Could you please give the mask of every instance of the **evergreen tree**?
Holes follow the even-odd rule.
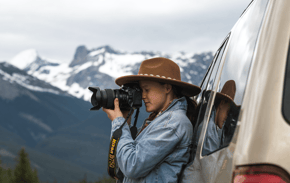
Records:
[[[81,183],[87,183],[87,176],[85,172],[84,177],[84,179],[79,182]]]
[[[13,182],[16,183],[34,183],[34,178],[32,170],[30,166],[29,157],[28,159],[28,154],[26,153],[24,148],[21,148],[21,149],[18,155],[20,156],[18,157],[20,158],[16,159],[18,163],[15,168],[14,173],[14,177]]]
[[[6,170],[4,169],[2,169],[2,176],[1,183],[13,183],[11,179],[11,169],[10,168]]]
[[[103,175],[103,176],[96,181],[94,182],[97,183],[115,183],[116,181],[116,180],[110,177],[106,174]]]
[[[2,167],[1,163],[3,162],[0,160],[0,183],[12,183],[11,180],[12,175],[11,174],[12,171],[9,167],[6,171],[6,169]]]
[[[14,178],[12,169],[10,168],[8,168],[6,172],[7,178],[7,182],[9,183],[13,183],[13,178]]]
[[[0,161],[0,182],[5,182],[3,180],[3,176],[4,174],[3,169],[1,165],[1,158]]]
[[[33,170],[33,183],[40,183],[38,177],[38,172],[36,168]]]

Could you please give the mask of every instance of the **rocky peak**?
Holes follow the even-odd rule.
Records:
[[[105,50],[105,52],[116,54],[117,54],[120,52],[113,49],[113,48],[108,45],[106,45],[99,48],[104,48]]]
[[[74,58],[70,64],[69,67],[72,67],[76,65],[80,65],[86,62],[87,61],[86,57],[87,59],[87,55],[89,51],[87,49],[84,45],[80,45],[82,46],[78,46],[74,55]]]

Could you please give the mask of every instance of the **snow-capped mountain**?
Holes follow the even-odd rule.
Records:
[[[106,114],[103,114],[99,111],[92,113],[89,109],[92,105],[88,102],[70,95],[56,87],[29,74],[25,71],[3,61],[0,65],[0,114],[1,118],[0,123],[0,147],[1,165],[5,164],[9,167],[14,167],[15,163],[14,159],[21,147],[24,146],[29,153],[32,167],[37,169],[39,177],[42,181],[48,181],[52,182],[56,179],[62,182],[67,182],[70,180],[79,180],[87,173],[91,181],[96,180],[105,170],[100,173],[93,171],[105,166],[106,161],[104,156],[95,157],[96,152],[106,154],[107,146],[105,142],[109,142],[110,123],[107,120]],[[88,152],[86,151],[93,146],[93,151]],[[86,153],[86,155],[80,157],[80,153]],[[77,125],[78,129],[70,129]],[[101,127],[94,124],[102,124]],[[90,133],[86,128],[91,129]],[[92,161],[95,161],[92,167]]]
[[[36,163],[42,181],[51,181],[55,179],[66,182],[72,179],[77,180],[86,172],[92,179],[106,172],[107,147],[109,143],[111,124],[106,114],[101,111],[89,112],[91,92],[87,88],[91,86],[98,86],[102,89],[109,88],[119,88],[114,81],[116,77],[132,74],[137,74],[140,65],[143,60],[155,57],[166,57],[174,61],[180,66],[182,79],[184,81],[199,85],[213,57],[211,52],[197,54],[180,52],[173,54],[169,54],[158,52],[131,52],[118,51],[108,46],[104,46],[88,50],[85,46],[78,46],[70,64],[42,58],[34,49],[26,50],[18,54],[8,63],[0,63],[0,113],[1,117],[0,124],[0,154],[4,163],[13,164],[13,160],[19,146],[26,146],[31,156],[31,161]],[[148,115],[142,108],[139,117],[141,124]]]
[[[1,84],[0,93],[0,97],[8,99],[13,99],[18,96],[23,94],[24,90],[19,87],[20,86],[32,91],[45,92],[57,94],[65,94],[67,93],[63,91],[58,88],[51,85],[39,79],[28,74],[24,71],[9,64],[5,62],[1,62],[3,63],[0,63],[0,80]],[[11,89],[9,88],[13,88],[13,90]]]
[[[27,49],[29,50],[25,50],[17,54],[10,62],[10,64],[11,64],[18,67],[19,69],[23,69],[33,62],[39,60],[38,54],[36,50],[34,49]]]
[[[89,101],[92,93],[87,88],[90,86],[99,86],[101,89],[110,88],[114,89],[119,88],[114,81],[117,77],[125,75],[137,74],[140,65],[143,60],[155,57],[166,57],[176,62],[180,67],[182,80],[194,84],[199,85],[213,57],[212,52],[207,52],[198,54],[179,52],[174,54],[170,54],[159,52],[148,52],[144,51],[140,52],[128,52],[115,50],[109,46],[103,46],[89,50],[84,46],[79,46],[76,50],[74,57],[71,63],[59,63],[41,58],[35,50],[27,50],[14,57],[10,63],[24,70],[28,73],[61,89],[76,97]]]
[[[29,145],[34,144],[44,139],[46,135],[51,133],[56,129],[71,123],[66,121],[61,121],[54,110],[58,108],[63,112],[59,112],[59,116],[66,116],[68,119],[72,114],[62,109],[68,107],[63,103],[59,103],[60,99],[71,101],[78,99],[70,95],[56,87],[53,86],[48,83],[26,73],[26,72],[7,63],[4,62],[0,64],[0,99],[1,103],[0,108],[1,119],[0,126],[7,128],[19,135],[28,142]],[[57,101],[50,100],[59,98]],[[50,121],[50,118],[57,118],[55,119]],[[87,108],[90,108],[86,101]],[[50,117],[46,116],[51,113]],[[74,123],[80,122],[78,121]]]

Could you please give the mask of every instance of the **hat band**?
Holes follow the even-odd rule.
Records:
[[[233,101],[233,98],[227,94],[225,93],[219,93],[223,95],[224,95],[229,98],[229,99]]]
[[[139,75],[150,76],[164,78],[166,79],[177,80],[174,78],[163,76],[150,74],[137,74]]]

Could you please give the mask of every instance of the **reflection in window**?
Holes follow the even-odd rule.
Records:
[[[233,136],[236,125],[238,119],[238,115],[240,110],[240,106],[236,105],[234,101],[236,92],[236,84],[234,80],[228,80],[222,88],[221,92],[217,92],[214,103],[209,120],[205,137],[203,145],[202,154],[203,156],[211,153],[223,147],[227,146],[230,142]],[[198,133],[200,133],[202,126],[198,126]],[[213,91],[207,91],[209,94]]]
[[[198,106],[197,110],[199,111],[195,127],[194,128],[194,138],[193,140],[194,144],[193,153],[193,157],[194,159],[197,148],[198,143],[200,134],[200,131],[198,131],[199,127],[202,127],[205,115],[206,110],[208,105],[209,95],[206,91],[213,88],[215,84],[214,82],[216,77],[220,71],[222,69],[219,69],[221,62],[222,57],[228,41],[230,34],[226,37],[226,38],[221,46],[217,51],[215,55],[212,63],[202,83],[201,88],[202,92],[198,95],[197,99],[196,99]]]

